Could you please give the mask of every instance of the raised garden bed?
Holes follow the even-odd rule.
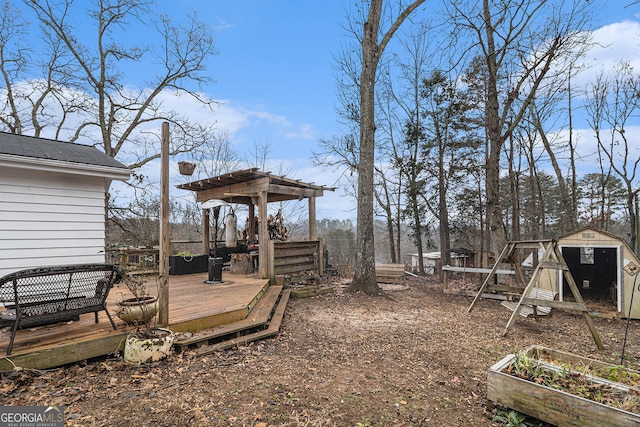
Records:
[[[198,273],[203,273],[208,271],[208,255],[185,255],[181,256],[178,255],[174,256],[169,256],[169,275],[180,275]]]
[[[489,369],[487,397],[489,401],[515,410],[541,420],[559,426],[592,427],[611,426],[640,426],[640,372],[582,357],[537,346],[533,346],[527,350],[516,355],[508,355]]]

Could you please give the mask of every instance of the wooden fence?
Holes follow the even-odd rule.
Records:
[[[269,248],[268,253],[273,255],[267,261],[267,273],[268,277],[274,284],[276,275],[290,275],[301,274],[305,272],[313,272],[317,274],[323,274],[323,259],[322,255],[323,247],[322,240],[313,240],[309,241],[300,241],[282,242],[268,241]]]
[[[106,251],[106,262],[121,266],[129,274],[154,274],[158,273],[159,259],[159,250],[156,248],[135,248],[120,247],[116,248],[112,248]]]

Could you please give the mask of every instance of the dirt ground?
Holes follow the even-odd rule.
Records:
[[[433,280],[411,279],[403,286],[385,286],[386,296],[378,297],[343,292],[344,285],[335,284],[336,293],[310,298],[298,298],[290,300],[280,333],[277,337],[204,357],[194,357],[186,353],[146,366],[128,366],[119,357],[43,372],[26,371],[3,374],[0,379],[0,396],[2,405],[63,405],[69,426],[420,426],[504,426],[493,419],[499,409],[486,410],[487,369],[508,354],[538,344],[613,363],[619,364],[627,322],[599,307],[601,315],[594,321],[606,348],[598,350],[581,314],[554,309],[551,317],[539,320],[519,318],[507,337],[501,336],[511,313],[496,300],[482,300],[470,314],[466,311],[473,298],[443,294],[441,285]],[[625,351],[625,366],[640,369],[640,321],[631,321]]]

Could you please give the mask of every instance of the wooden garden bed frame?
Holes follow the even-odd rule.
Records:
[[[577,396],[564,391],[549,387],[516,377],[502,371],[514,362],[516,356],[512,354],[506,356],[490,368],[488,372],[488,380],[487,397],[489,405],[496,404],[513,409],[520,412],[560,427],[627,427],[640,425],[640,415],[619,409]],[[564,363],[579,364],[592,367],[606,367],[615,368],[613,365],[572,354],[553,350],[539,346],[533,346],[526,350],[527,357],[539,359],[543,354],[550,358]],[[594,383],[608,383],[612,386],[624,391],[628,387],[605,379],[601,380],[595,376]]]

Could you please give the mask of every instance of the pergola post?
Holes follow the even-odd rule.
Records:
[[[308,211],[309,225],[309,240],[317,240],[316,217],[316,197],[308,197]]]
[[[255,235],[257,230],[255,228],[255,203],[253,197],[248,209],[248,219],[249,217],[248,225],[247,244],[255,243]]]
[[[267,266],[267,262],[270,262],[270,258],[268,241],[269,239],[267,213],[268,191],[260,191],[258,194],[258,205],[259,227],[258,233],[259,239],[259,253],[258,257],[259,263],[259,267],[258,274],[260,278],[267,278],[268,271]]]

